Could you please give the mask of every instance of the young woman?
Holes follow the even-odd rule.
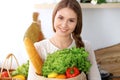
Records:
[[[75,0],[61,0],[56,6],[53,12],[52,23],[53,25],[53,29],[55,33],[54,34],[51,38],[42,40],[43,41],[37,42],[34,44],[36,49],[37,50],[39,54],[42,58],[43,62],[45,60],[49,52],[50,53],[51,53],[57,50],[63,49],[66,48],[70,48],[74,46],[79,47],[84,47],[89,53],[89,60],[91,61],[92,65],[88,74],[88,80],[101,80],[100,74],[97,66],[96,59],[94,53],[94,52],[91,48],[88,42],[83,40],[82,40],[81,36],[82,26],[82,14],[80,4]],[[28,80],[40,80],[38,75],[36,74],[35,73],[34,69],[31,63],[30,64],[28,78]]]

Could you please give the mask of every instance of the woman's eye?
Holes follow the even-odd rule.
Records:
[[[74,20],[69,20],[70,22],[74,22]]]
[[[64,18],[62,17],[58,17],[58,19],[62,20]]]

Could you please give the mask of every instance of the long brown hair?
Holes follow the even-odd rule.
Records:
[[[84,47],[84,43],[83,43],[80,33],[81,35],[82,29],[82,13],[80,4],[75,0],[61,0],[56,6],[54,10],[53,9],[52,21],[53,29],[55,33],[56,31],[54,27],[54,19],[57,12],[58,11],[63,8],[67,7],[73,10],[77,15],[77,24],[75,29],[72,33],[72,35],[75,41],[76,45],[76,47]]]

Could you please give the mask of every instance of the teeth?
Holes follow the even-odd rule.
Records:
[[[66,31],[68,30],[61,29],[61,31]]]
[[[61,30],[62,32],[66,32],[68,30],[62,29]]]

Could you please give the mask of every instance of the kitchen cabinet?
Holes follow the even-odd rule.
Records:
[[[84,8],[120,8],[120,3],[106,3],[98,4],[94,5],[90,3],[80,3],[81,7]],[[55,3],[51,4],[46,4],[48,3],[44,4],[35,4],[34,8],[35,6],[35,9],[45,9],[54,8],[56,4]]]
[[[84,8],[120,8],[120,3],[106,3],[98,4],[94,5],[89,3],[81,3],[81,7]]]

